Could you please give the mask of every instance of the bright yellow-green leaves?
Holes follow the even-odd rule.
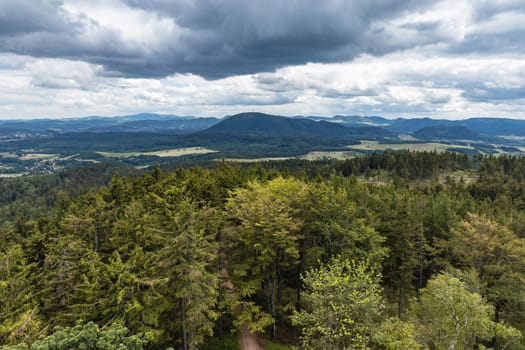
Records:
[[[242,188],[233,192],[226,205],[227,213],[231,224],[226,232],[226,240],[229,253],[225,262],[239,299],[231,306],[238,309],[240,304],[253,305],[249,307],[241,307],[243,318],[249,323],[253,320],[271,320],[266,314],[245,299],[257,293],[262,293],[269,303],[269,311],[275,328],[275,319],[282,306],[279,302],[278,295],[285,280],[285,276],[299,264],[301,231],[304,222],[301,217],[302,207],[306,197],[306,185],[302,182],[297,180],[278,177],[265,184],[254,182],[249,184],[248,188]],[[259,315],[244,315],[247,311],[256,311]]]
[[[469,214],[452,232],[452,238],[445,245],[450,251],[453,257],[459,260],[459,267],[466,269],[471,269],[475,272],[481,283],[481,292],[495,307],[497,319],[504,320],[521,329],[525,326],[525,307],[524,303],[525,297],[525,240],[519,237],[504,226],[477,215]]]
[[[303,296],[303,309],[292,316],[292,321],[301,331],[301,340],[305,349],[324,349],[331,350],[368,349],[376,326],[379,324],[383,302],[379,285],[380,275],[371,269],[368,264],[338,258],[328,265],[324,265],[317,269],[306,272],[303,277],[305,289]]]
[[[519,333],[514,329],[493,321],[494,315],[494,307],[484,300],[480,294],[469,291],[467,285],[457,278],[445,273],[438,275],[429,281],[426,287],[420,291],[420,300],[415,306],[413,311],[417,321],[418,327],[426,342],[431,348],[440,349],[471,350],[482,341],[489,341],[497,336],[506,338],[500,340],[504,343],[511,341],[519,340]]]

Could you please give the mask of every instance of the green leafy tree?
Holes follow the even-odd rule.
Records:
[[[306,272],[303,277],[304,287],[303,302],[304,308],[292,315],[292,323],[299,328],[301,335],[301,341],[304,349],[323,349],[332,350],[355,349],[369,349],[372,339],[372,335],[380,322],[383,301],[381,296],[380,275],[366,264],[338,258],[333,260],[329,265],[324,265],[317,269]]]
[[[417,339],[419,335],[414,324],[410,322],[400,320],[396,317],[391,318],[388,318],[381,323],[373,334],[372,337],[373,344],[372,348],[379,350],[404,350],[408,349],[415,350],[419,350],[427,348],[420,344]]]
[[[525,305],[524,301],[525,295],[525,240],[517,236],[505,227],[485,218],[470,213],[466,219],[460,222],[452,231],[452,238],[445,245],[451,252],[453,259],[457,259],[459,267],[467,269],[474,269],[481,283],[481,293],[495,306],[496,320],[504,320],[521,329],[525,324]]]
[[[388,253],[382,245],[384,238],[361,218],[357,211],[355,203],[350,199],[350,189],[337,183],[339,179],[335,178],[330,181],[309,184],[307,201],[304,206],[304,219],[302,257],[302,266],[304,270],[308,269],[317,265],[319,261],[327,262],[335,256],[340,256],[358,260],[366,259],[371,263],[379,267]]]
[[[449,274],[440,274],[428,281],[427,286],[420,291],[420,301],[414,306],[413,311],[418,321],[418,328],[429,346],[436,349],[451,349],[462,350],[475,349],[481,342],[490,340],[497,336],[506,338],[501,343],[507,343],[509,339],[513,341],[519,338],[519,332],[514,329],[493,321],[494,313],[494,308],[482,298],[480,294],[469,291],[465,283]],[[502,345],[499,349],[504,349]]]
[[[306,194],[306,185],[299,180],[289,179],[278,177],[265,184],[257,182],[250,183],[248,188],[242,188],[233,192],[226,205],[227,212],[232,224],[225,234],[228,246],[227,266],[238,298],[232,307],[237,309],[236,314],[239,315],[239,309],[248,314],[242,316],[246,321],[251,318],[266,322],[270,319],[258,312],[259,308],[249,298],[257,293],[264,296],[267,302],[267,310],[273,319],[273,334],[276,332],[276,319],[281,307],[279,297],[285,284],[287,275],[296,271],[299,263],[301,231],[303,224],[300,213]],[[250,328],[259,328],[264,325],[259,322],[250,322]],[[255,310],[259,315],[249,316]],[[241,304],[245,306],[239,308]]]
[[[80,350],[84,349],[99,350],[142,350],[145,343],[139,335],[129,335],[127,329],[123,326],[116,323],[101,329],[93,322],[88,323],[76,325],[72,328],[64,328],[58,327],[54,333],[29,345],[24,343],[18,345],[8,346],[1,346],[0,350]]]

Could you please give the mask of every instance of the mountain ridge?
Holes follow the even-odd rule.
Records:
[[[512,118],[478,117],[456,120],[424,118],[402,118],[390,119],[379,116],[336,115],[327,117],[319,116],[302,116],[298,115],[289,117],[253,112],[249,112],[217,118],[210,118],[191,116],[180,116],[173,114],[142,113],[110,117],[91,116],[76,118],[49,119],[0,120],[0,133],[11,133],[22,132],[43,133],[108,132],[149,132],[165,134],[189,134],[205,130],[230,118],[241,115],[257,115],[283,118],[292,122],[282,121],[276,123],[291,133],[308,134],[316,136],[320,133],[329,136],[336,136],[345,134],[373,134],[377,137],[390,137],[385,131],[396,134],[412,134],[425,127],[438,127],[463,126],[482,137],[525,136],[525,120]],[[332,124],[349,128],[368,127],[375,127],[383,129],[357,129],[349,133],[333,126]],[[306,120],[317,122],[317,124],[301,125],[293,123]],[[309,130],[311,126],[316,126],[319,130],[315,131]],[[295,126],[290,128],[290,123]]]
[[[418,130],[413,133],[414,136],[420,139],[433,139],[452,140],[480,140],[480,135],[474,132],[468,128],[464,126],[460,125],[437,125],[435,126],[430,126],[424,127]]]
[[[218,123],[200,133],[208,134],[212,133],[234,135],[243,134],[277,137],[316,137],[339,138],[351,138],[360,137],[376,139],[395,136],[391,132],[374,126],[349,127],[323,120],[312,120],[307,118],[301,117],[292,118],[255,112],[248,112],[226,117]]]

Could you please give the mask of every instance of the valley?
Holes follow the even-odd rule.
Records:
[[[457,121],[425,119],[387,119],[379,117],[340,116],[328,117],[287,117],[268,115],[260,113],[243,113],[219,119],[147,114],[109,118],[97,117],[57,120],[0,121],[0,177],[11,177],[51,173],[85,164],[103,162],[118,162],[141,169],[157,165],[196,164],[220,160],[247,162],[292,159],[320,160],[325,159],[344,159],[387,150],[433,151],[439,152],[450,151],[472,155],[494,155],[501,154],[520,155],[525,153],[525,121],[510,119],[485,119],[475,118]]]

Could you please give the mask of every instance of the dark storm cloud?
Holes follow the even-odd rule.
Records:
[[[127,4],[164,15],[169,14],[180,26],[190,30],[186,42],[192,42],[187,59],[183,62],[175,62],[174,69],[185,70],[208,77],[219,77],[226,75],[271,71],[282,66],[303,64],[309,62],[334,62],[347,61],[370,49],[371,24],[376,21],[395,17],[401,12],[425,7],[431,2],[398,0],[344,1],[330,0],[321,2],[317,0],[287,1],[278,0],[260,1],[233,0],[227,1],[205,0],[197,1],[127,0]],[[387,52],[386,48],[377,51]]]
[[[323,63],[349,61],[363,53],[381,55],[431,44],[448,44],[446,54],[523,53],[525,49],[525,29],[505,28],[504,15],[509,14],[515,16],[525,11],[523,1],[472,1],[473,26],[491,23],[492,32],[480,30],[469,32],[460,40],[452,40],[453,34],[446,24],[447,18],[438,18],[431,20],[409,20],[393,25],[391,21],[427,10],[438,3],[430,0],[300,0],[120,0],[132,9],[144,11],[158,21],[169,19],[175,24],[175,30],[155,33],[158,42],[132,40],[113,28],[109,28],[89,17],[89,13],[71,15],[63,5],[65,0],[0,0],[0,52],[26,55],[35,57],[64,58],[98,64],[104,67],[103,74],[114,76],[158,78],[177,73],[192,73],[210,79],[249,73],[269,72],[281,67],[316,62]]]
[[[129,62],[138,61],[142,64],[143,60],[139,55],[139,51],[123,41],[116,32],[103,27],[86,17],[72,17],[63,9],[63,0],[45,0],[41,1],[27,0],[1,0],[0,5],[0,52],[5,52],[31,56],[35,57],[64,58],[108,65],[125,65]],[[85,40],[80,37],[89,28],[96,28],[98,32],[96,40]]]
[[[240,74],[270,71],[280,67],[311,62],[332,62],[347,61],[364,52],[388,52],[391,48],[387,45],[383,48],[370,48],[371,23],[392,18],[403,12],[424,8],[433,1],[380,0],[362,1],[275,0],[259,1],[231,0],[227,1],[207,0],[196,1],[182,0],[126,0],[128,6],[155,13],[161,18],[171,17],[180,29],[173,38],[167,37],[162,47],[149,47],[125,40],[117,33],[88,18],[74,18],[68,15],[59,0],[39,1],[1,0],[0,5],[0,51],[39,57],[55,57],[81,60],[104,65],[106,71],[127,76],[150,77],[161,77],[176,73],[194,73],[211,79]],[[81,35],[88,30],[97,32],[96,40],[88,40]],[[410,43],[403,43],[404,47],[410,47]],[[168,34],[158,33],[160,37]]]
[[[66,23],[62,16],[60,6],[62,1],[56,0],[43,1],[19,0],[2,0],[0,3],[0,35],[4,37],[12,35],[24,35],[41,31],[46,32],[64,32],[70,29],[70,23]]]

